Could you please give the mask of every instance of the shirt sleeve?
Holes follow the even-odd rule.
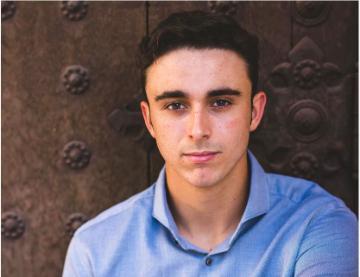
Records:
[[[304,236],[301,244],[299,250],[295,267],[295,272],[294,276],[301,277],[322,276],[320,277],[330,276],[343,277],[358,276],[358,227],[357,220],[354,214],[344,207],[328,212],[320,217],[313,219],[310,223]]]
[[[75,235],[71,241],[67,251],[63,273],[62,277],[90,277],[94,276],[91,267],[90,256],[87,249]]]

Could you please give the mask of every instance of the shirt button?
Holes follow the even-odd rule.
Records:
[[[209,266],[212,264],[212,260],[209,256],[205,261],[205,263],[208,267]]]

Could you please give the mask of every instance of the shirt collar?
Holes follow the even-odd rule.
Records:
[[[265,213],[269,210],[270,206],[270,199],[269,188],[267,183],[266,174],[261,166],[258,162],[253,154],[248,150],[248,157],[250,172],[250,188],[249,195],[247,203],[241,222],[244,222],[261,215]]]
[[[169,208],[167,200],[166,183],[166,176],[165,167],[164,165],[159,174],[159,176],[155,184],[154,200],[153,207],[152,215],[162,224],[167,227],[176,239],[178,235],[177,227],[174,220]]]
[[[229,243],[231,243],[237,236],[242,225],[247,221],[266,213],[269,209],[270,205],[270,198],[268,185],[266,179],[266,174],[252,153],[248,150],[248,155],[250,178],[250,186],[249,195],[245,210],[240,222],[239,223],[236,230],[230,238]],[[176,239],[181,240],[179,236],[178,230],[168,205],[166,193],[166,184],[165,165],[161,170],[158,178],[155,184],[155,188],[153,208],[152,215],[171,232]]]

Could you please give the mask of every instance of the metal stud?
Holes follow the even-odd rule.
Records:
[[[327,128],[328,120],[328,116],[326,111],[324,107],[319,103],[315,101],[311,100],[304,100],[296,102],[290,109],[287,118],[289,130],[293,137],[298,140],[304,142],[310,142],[314,141],[318,139],[323,135]]]
[[[76,230],[83,224],[88,220],[88,217],[81,213],[74,213],[69,216],[66,223],[66,233],[70,235],[68,236],[73,236]]]
[[[63,153],[63,159],[65,164],[69,167],[73,169],[79,169],[83,168],[87,166],[89,162],[91,157],[91,153],[84,142],[78,141],[71,141],[64,146]]]
[[[303,25],[308,26],[312,26],[320,24],[326,20],[329,13],[330,7],[330,3],[323,1],[297,1],[292,3],[292,10],[293,16],[297,22]]]
[[[61,10],[63,15],[70,20],[75,21],[81,20],[87,14],[88,4],[86,1],[79,1],[74,0],[70,1],[62,1],[62,3]]]
[[[305,152],[300,152],[293,157],[290,163],[290,166],[293,174],[300,177],[306,178],[310,178],[314,177],[316,172],[317,172],[319,167],[319,163],[317,159],[313,154]]]
[[[215,13],[220,13],[231,16],[236,14],[238,5],[238,2],[236,1],[208,1],[208,6],[211,11]]]
[[[5,20],[10,18],[14,15],[16,10],[16,6],[14,1],[1,1],[1,16],[2,20]]]
[[[89,77],[88,70],[82,66],[80,65],[73,65],[65,68],[62,78],[62,81],[65,88],[69,93],[74,94],[76,95],[81,94],[89,87]]]
[[[2,235],[7,239],[16,239],[20,238],[23,234],[25,230],[25,225],[24,221],[17,213],[13,211],[9,211],[2,214],[2,224],[1,222]]]

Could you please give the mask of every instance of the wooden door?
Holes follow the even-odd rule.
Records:
[[[357,2],[137,2],[13,2],[2,2],[2,236],[2,275],[7,276],[60,276],[68,244],[73,233],[82,223],[109,207],[148,187],[156,178],[163,161],[144,127],[138,105],[140,88],[135,58],[137,42],[172,12],[197,9],[230,14],[247,29],[260,37],[260,87],[268,93],[269,101],[264,121],[260,129],[252,135],[251,148],[267,170],[312,179],[343,200],[355,211],[357,207],[357,86]]]

